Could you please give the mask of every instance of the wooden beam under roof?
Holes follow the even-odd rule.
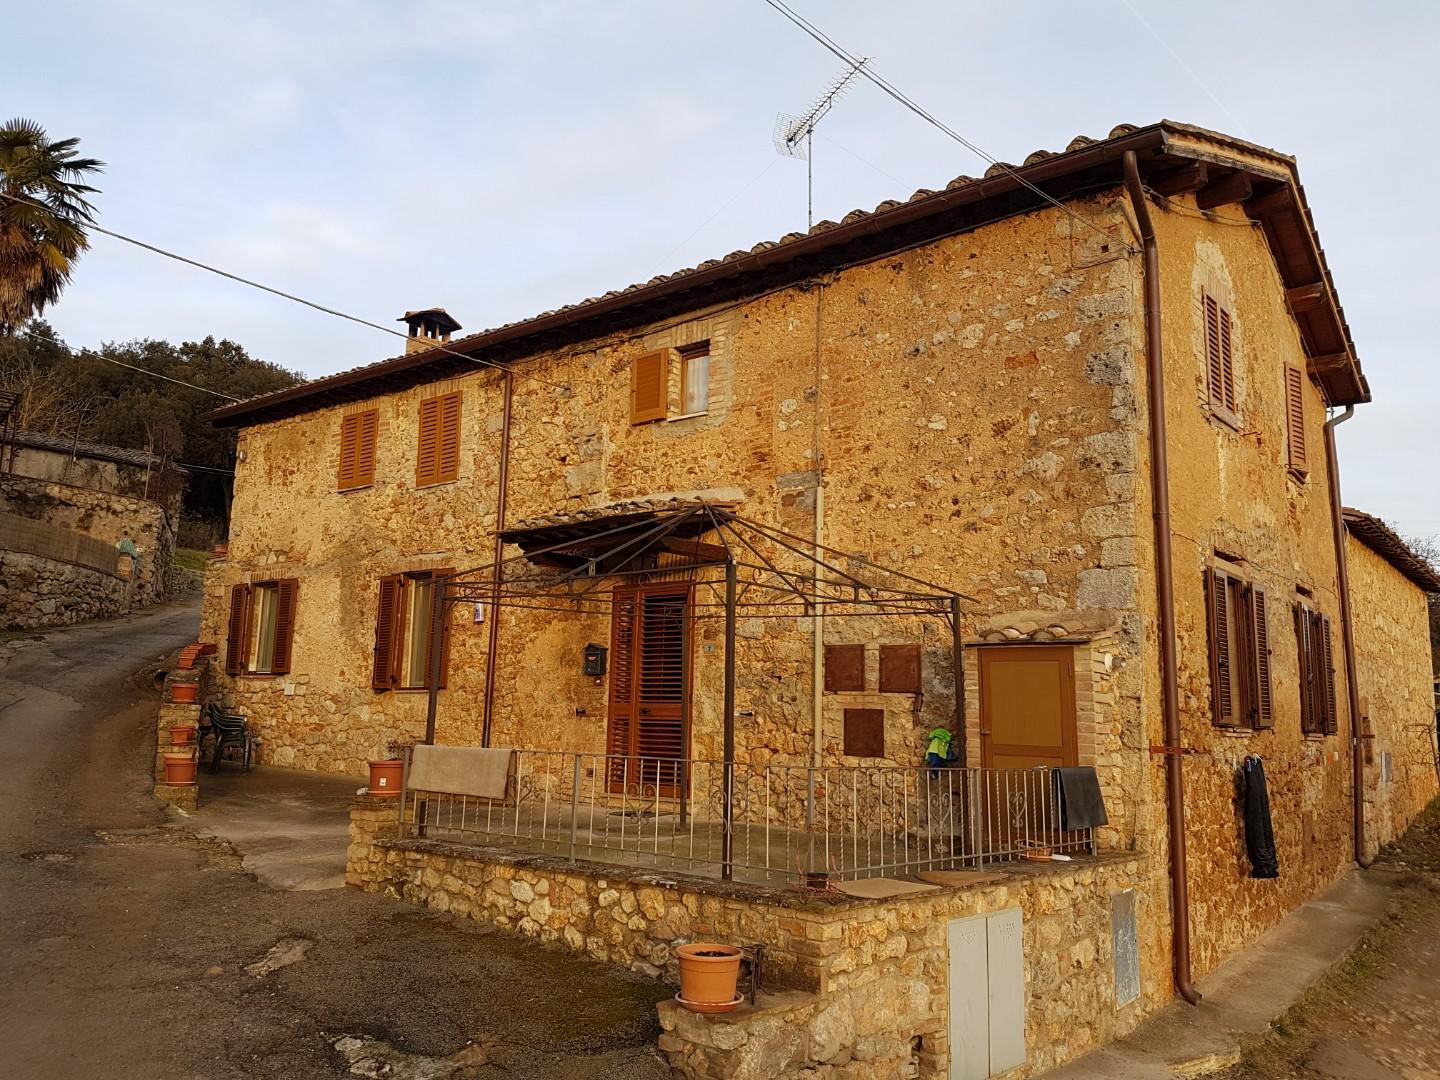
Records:
[[[1209,165],[1202,161],[1192,161],[1179,168],[1160,173],[1147,181],[1148,186],[1159,195],[1170,197],[1199,189],[1207,183],[1209,176]]]
[[[1258,219],[1264,219],[1291,207],[1294,200],[1290,184],[1280,184],[1256,194],[1245,203],[1245,210],[1248,216]]]
[[[1310,283],[1286,289],[1286,304],[1293,315],[1325,306],[1328,300],[1325,283],[1321,281]]]
[[[1234,171],[1228,175],[1212,181],[1199,190],[1196,195],[1197,204],[1201,210],[1209,210],[1220,206],[1248,200],[1252,193],[1252,184],[1250,176],[1246,172]]]
[[[1318,376],[1344,369],[1350,362],[1350,354],[1341,352],[1318,356],[1307,357],[1307,366],[1311,374]]]

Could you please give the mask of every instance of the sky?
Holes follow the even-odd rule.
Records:
[[[473,333],[805,228],[805,163],[778,157],[770,141],[777,113],[800,113],[838,74],[840,63],[760,0],[332,0],[164,2],[50,0],[6,15],[14,40],[45,46],[8,49],[0,75],[0,114],[28,116],[108,163],[96,201],[103,225],[389,326],[406,309],[443,305]],[[1170,118],[1225,131],[1294,154],[1375,401],[1338,429],[1345,500],[1418,537],[1440,535],[1440,499],[1425,478],[1440,466],[1440,396],[1430,319],[1440,284],[1437,219],[1429,200],[1440,157],[1433,110],[1440,90],[1440,5],[1405,2],[1147,3],[1143,0],[983,3],[966,0],[790,0],[795,8],[991,156],[1016,163],[1035,148],[1061,149],[1077,133],[1103,138],[1114,125]],[[315,377],[397,354],[400,341],[97,236],[61,302],[45,316],[75,346],[147,338],[230,337],[258,356]],[[983,172],[987,163],[862,82],[825,119],[815,141],[816,220]],[[56,61],[55,26],[63,27],[64,65]]]

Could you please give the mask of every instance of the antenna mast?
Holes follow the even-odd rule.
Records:
[[[803,114],[797,117],[782,113],[777,115],[773,133],[773,141],[776,151],[786,157],[805,160],[807,164],[807,229],[813,226],[813,134],[819,122],[829,111],[868,62],[870,58],[860,58],[849,65],[812,104]]]

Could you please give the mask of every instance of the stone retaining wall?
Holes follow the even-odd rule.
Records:
[[[1106,856],[1067,864],[1015,864],[999,882],[877,902],[660,876],[626,868],[431,841],[395,839],[399,807],[394,800],[363,796],[353,806],[346,884],[497,926],[656,977],[676,979],[675,947],[695,939],[765,945],[767,985],[797,993],[722,1021],[690,1016],[662,1006],[663,1048],[680,1074],[693,1077],[832,1077],[842,1079],[946,1076],[950,1054],[947,925],[951,919],[1019,907],[1023,918],[1028,1063],[1016,1078],[1055,1066],[1124,1033],[1170,997],[1164,882],[1147,881],[1137,855]],[[1142,994],[1126,1005],[1116,1005],[1111,922],[1114,896],[1129,889],[1136,892]]]
[[[131,605],[131,583],[125,579],[87,567],[16,551],[0,551],[0,629],[25,629],[72,624],[92,619],[107,618],[129,612]]]

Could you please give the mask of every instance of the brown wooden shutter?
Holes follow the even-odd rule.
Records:
[[[1270,728],[1274,726],[1270,665],[1270,648],[1268,642],[1267,604],[1265,591],[1257,585],[1251,589],[1250,613],[1251,617],[1251,640],[1253,647],[1254,724],[1258,728]]]
[[[1321,615],[1320,620],[1322,642],[1321,646],[1323,687],[1323,701],[1326,735],[1334,735],[1338,733],[1338,719],[1330,617]]]
[[[667,413],[669,350],[659,350],[638,357],[633,363],[631,369],[631,424],[638,424],[666,418]]]
[[[919,644],[883,645],[879,651],[879,690],[883,693],[917,694],[921,692],[921,652]]]
[[[608,788],[613,791],[624,790],[631,764],[634,709],[635,641],[635,625],[638,589],[632,585],[614,588],[612,595],[612,617],[609,677],[609,700],[606,751],[610,758],[608,765]]]
[[[1222,307],[1219,311],[1220,317],[1220,337],[1222,372],[1223,402],[1224,407],[1233,413],[1237,407],[1232,345],[1232,329],[1231,316],[1228,310]]]
[[[281,579],[276,584],[276,619],[273,655],[270,670],[272,674],[285,674],[290,672],[298,590],[298,579]]]
[[[1211,404],[1234,413],[1236,407],[1236,399],[1232,345],[1232,327],[1230,313],[1211,295],[1205,294],[1203,298],[1205,343],[1208,395]]]
[[[431,398],[420,402],[417,447],[416,485],[421,486],[436,483],[439,479],[441,420],[440,398]]]
[[[439,689],[447,688],[453,614],[453,609],[442,613],[440,670]],[[439,579],[455,574],[454,567],[434,571],[432,577],[434,585],[433,602],[439,603],[441,598],[441,583]],[[424,686],[428,689],[432,658],[431,650],[435,645],[428,626],[426,630],[427,648]]]
[[[230,608],[227,626],[226,665],[226,674],[240,674],[246,670],[246,634],[251,590],[249,584],[237,584],[232,587],[230,601]]]
[[[380,580],[375,630],[375,641],[372,668],[372,688],[378,690],[391,690],[399,683],[396,662],[397,646],[400,636],[398,619],[402,580],[402,574],[386,576]]]
[[[1205,574],[1206,587],[1212,699],[1212,717],[1217,726],[1236,727],[1234,703],[1234,674],[1231,661],[1231,623],[1229,585],[1228,575],[1210,567]]]
[[[1294,606],[1299,678],[1300,682],[1301,728],[1304,735],[1323,732],[1323,726],[1316,708],[1316,672],[1311,634],[1311,611],[1298,601]]]
[[[852,692],[865,690],[865,646],[861,644],[827,645],[824,651],[824,690],[831,692]]]
[[[340,429],[340,444],[337,486],[341,491],[357,486],[355,479],[357,472],[357,458],[359,442],[360,415],[342,417]]]
[[[457,391],[439,398],[439,428],[437,458],[437,482],[447,482],[458,479],[461,453],[460,427],[462,394]]]
[[[1305,471],[1309,467],[1304,419],[1304,374],[1298,367],[1288,364],[1285,370],[1285,388],[1287,435],[1289,465],[1296,470]]]

